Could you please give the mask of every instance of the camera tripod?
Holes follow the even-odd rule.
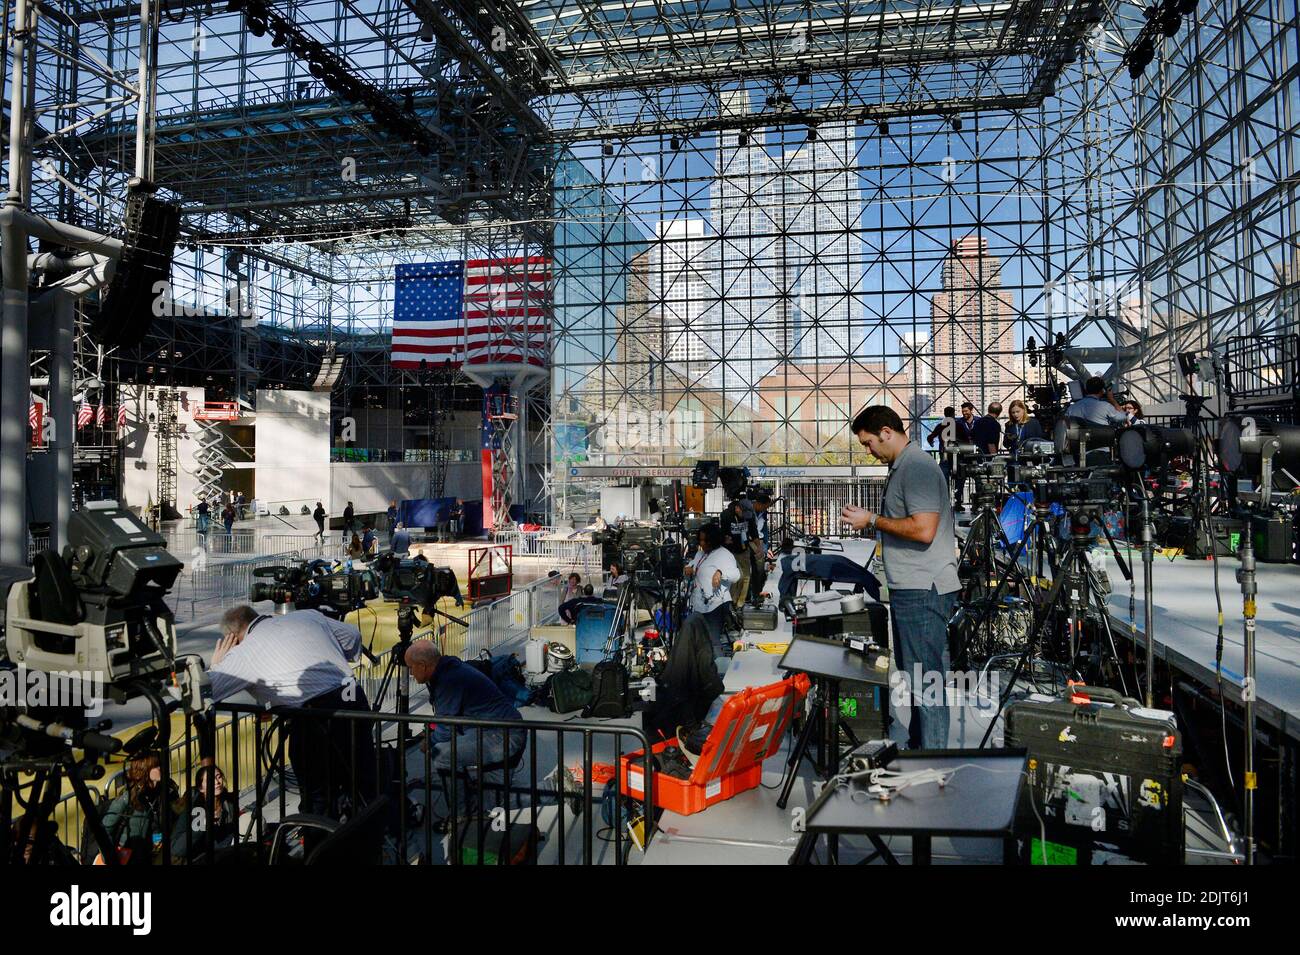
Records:
[[[1088,553],[1091,547],[1091,523],[1102,515],[1102,504],[1086,503],[1068,509],[1071,536],[1068,549],[1059,567],[1054,568],[1053,581],[1041,605],[1035,609],[1031,630],[978,748],[986,747],[1021,675],[1046,635],[1050,624],[1058,612],[1064,611],[1067,618],[1067,668],[1076,673],[1085,619],[1090,609],[1097,611],[1102,623],[1112,660],[1116,661],[1122,692],[1128,696],[1126,683],[1118,664],[1119,656],[1099,583],[1089,564]],[[1103,520],[1099,520],[1104,535],[1126,580],[1131,580],[1131,573]]]
[[[15,861],[25,864],[45,864],[66,861],[53,853],[58,840],[51,827],[51,817],[63,793],[63,780],[70,785],[95,843],[99,847],[106,865],[116,865],[119,860],[95,799],[85,780],[103,777],[100,760],[123,749],[123,741],[97,731],[108,727],[107,720],[90,730],[72,724],[81,711],[55,708],[44,711],[40,718],[30,713],[0,713],[0,726],[5,744],[15,744],[11,753],[0,764],[0,863]],[[128,696],[142,696],[150,702],[156,733],[152,741],[159,757],[160,791],[167,794],[171,786],[170,759],[170,712],[161,695],[148,683],[125,684]],[[25,803],[26,811],[20,819],[27,829],[17,835],[20,843],[32,838],[31,851],[13,860],[13,803],[17,794],[28,784],[32,791]],[[169,800],[162,798],[160,820],[163,831],[170,835],[172,822]],[[26,773],[32,776],[30,784],[23,781]],[[74,749],[82,749],[82,757],[75,756]]]
[[[973,644],[989,648],[992,644],[991,630],[994,610],[1005,595],[1010,583],[1018,583],[1031,598],[1035,591],[1030,580],[1020,565],[1020,560],[1030,542],[1035,542],[1038,570],[1037,577],[1041,578],[1043,557],[1054,559],[1055,553],[1050,531],[1048,506],[1034,506],[1032,522],[1026,526],[1019,542],[1014,547],[1006,534],[996,507],[996,495],[981,487],[977,481],[976,505],[978,509],[972,520],[958,560],[958,568],[970,565],[970,576],[959,597],[959,605],[969,607],[980,589],[987,595],[989,586],[993,589],[974,625],[967,630],[953,664],[958,669],[969,659]],[[1000,571],[995,553],[995,545],[1000,545],[1008,556],[1005,573]]]
[[[102,777],[103,769],[97,759],[120,750],[122,741],[91,731],[71,730],[58,723],[41,723],[25,715],[16,719],[21,733],[64,736],[73,745],[95,755],[78,759],[70,747],[57,746],[50,754],[10,759],[0,764],[0,844],[4,849],[0,861],[36,865],[54,864],[63,861],[54,851],[58,841],[49,821],[62,794],[64,780],[69,783],[95,843],[101,848],[105,864],[115,865],[118,861],[117,853],[112,850],[112,840],[104,825],[95,799],[85,781]],[[14,842],[13,801],[23,785],[21,776],[31,774],[30,794],[26,802],[26,811],[20,818],[21,827]],[[18,846],[31,839],[31,849],[18,854]]]
[[[398,641],[389,651],[388,664],[377,691],[375,699],[371,704],[373,710],[379,712],[390,685],[396,684],[397,714],[409,714],[410,688],[410,675],[404,658],[414,639],[415,621],[415,608],[409,596],[402,596],[397,615]],[[435,607],[425,606],[424,613],[445,618],[464,627],[468,626],[467,622]],[[373,663],[378,659],[368,650],[364,650]]]

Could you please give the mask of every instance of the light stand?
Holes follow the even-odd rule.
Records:
[[[1244,748],[1243,810],[1245,834],[1245,860],[1247,865],[1255,864],[1256,843],[1254,831],[1254,794],[1257,784],[1254,762],[1255,712],[1256,689],[1255,670],[1256,598],[1257,593],[1256,566],[1253,548],[1253,528],[1249,514],[1240,537],[1238,580],[1242,592],[1244,631],[1244,672],[1241,691],[1244,710],[1245,735]]]
[[[1141,519],[1140,538],[1144,583],[1144,624],[1146,643],[1146,690],[1144,698],[1146,707],[1154,708],[1154,671],[1155,649],[1153,599],[1154,537],[1154,530],[1150,518],[1149,505],[1147,492],[1139,477],[1138,482],[1141,492]]]

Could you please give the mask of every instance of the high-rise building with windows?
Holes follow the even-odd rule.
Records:
[[[1001,259],[989,252],[987,239],[975,232],[957,241],[942,264],[941,288],[932,299],[932,349],[936,391],[934,406],[941,413],[943,406],[969,400],[982,410],[992,401],[1006,402],[1023,394],[1022,362],[1016,347],[1014,329],[1014,307],[1010,293],[1001,286]]]
[[[852,169],[857,127],[848,123],[822,124],[807,141],[771,156],[762,130],[719,132],[716,163],[718,184],[712,206],[712,222],[717,238],[717,284],[721,300],[721,334],[719,344],[727,361],[728,386],[750,387],[781,361],[834,362],[852,356],[860,310],[852,294],[862,272],[853,229],[862,212],[862,196]],[[721,110],[748,113],[748,91],[740,90],[725,94]]]

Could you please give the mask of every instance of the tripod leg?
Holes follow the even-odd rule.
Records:
[[[1110,623],[1109,614],[1101,596],[1100,589],[1093,574],[1089,571],[1085,578],[1089,592],[1088,599],[1094,606],[1100,617],[1107,639],[1112,657],[1115,661],[1116,668],[1121,684],[1121,690],[1125,695],[1129,695],[1117,646]]]
[[[787,777],[777,801],[778,808],[784,809],[787,805],[795,783],[798,777],[798,771],[814,733],[820,733],[821,712],[819,706],[814,706],[803,727],[796,742],[796,746],[791,758],[791,762]]]
[[[95,801],[77,767],[74,763],[67,771],[67,777],[72,786],[87,823],[91,828],[95,841],[101,848],[105,865],[117,865],[119,860],[114,846],[99,814]],[[165,832],[165,838],[170,839],[170,832]]]
[[[998,707],[977,749],[983,749],[987,746],[997,722],[1004,710],[1016,683],[1028,662],[1032,657],[1033,651],[1048,623],[1062,590],[1066,578],[1066,574],[1059,574],[1055,577],[1044,606],[1037,611],[1031,632],[1024,649],[1017,661],[1007,685],[1000,697]]]

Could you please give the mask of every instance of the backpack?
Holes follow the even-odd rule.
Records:
[[[592,676],[580,667],[556,673],[549,681],[548,709],[556,713],[566,713],[581,709],[592,700]]]
[[[583,718],[624,718],[631,715],[631,707],[629,697],[629,678],[626,668],[620,661],[607,660],[595,665],[592,674],[592,692],[591,699],[582,712]]]
[[[525,705],[531,697],[531,692],[527,687],[521,662],[514,653],[492,658],[490,678],[507,699],[516,706]]]

